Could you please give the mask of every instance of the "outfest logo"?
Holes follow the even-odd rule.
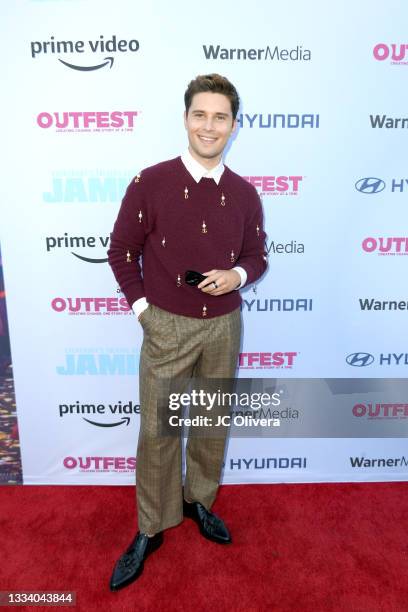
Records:
[[[80,472],[134,472],[136,465],[136,457],[102,456],[89,456],[85,457],[81,456],[65,456],[62,461],[64,468],[68,470],[76,470]]]
[[[31,57],[35,60],[38,56],[45,55],[52,56],[81,54],[88,53],[95,54],[100,53],[104,54],[129,53],[134,53],[138,51],[140,47],[139,41],[135,39],[120,39],[115,35],[108,39],[105,39],[104,35],[100,35],[99,39],[91,40],[56,40],[52,35],[48,41],[30,41]],[[64,66],[77,71],[87,72],[101,69],[107,67],[112,68],[115,59],[111,54],[93,63],[78,64],[73,61],[69,62],[58,57],[58,61]]]
[[[389,44],[383,43],[379,43],[374,46],[373,51],[373,55],[376,61],[385,61],[389,60],[392,65],[408,65],[408,44],[394,43]]]
[[[408,255],[408,237],[367,237],[362,242],[362,248],[367,253],[372,253],[376,252],[378,255],[397,256]]]
[[[408,419],[408,403],[382,403],[378,403],[358,403],[353,406],[352,412],[355,417],[364,417],[368,419]]]
[[[304,177],[297,175],[290,175],[286,176],[283,175],[279,176],[243,176],[244,179],[255,187],[261,196],[296,196],[298,195],[301,183]]]
[[[51,308],[56,312],[71,315],[82,315],[102,316],[111,315],[115,316],[124,314],[129,315],[133,314],[125,298],[115,297],[54,297],[51,302]]]
[[[240,353],[239,355],[238,368],[243,369],[290,369],[293,367],[295,359],[299,354],[296,352],[254,352]]]
[[[60,111],[52,112],[44,111],[39,113],[36,118],[37,126],[43,129],[47,129],[54,128],[56,132],[103,132],[126,131],[133,131],[135,124],[135,120],[140,111],[132,110],[113,111]]]

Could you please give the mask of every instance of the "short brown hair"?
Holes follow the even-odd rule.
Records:
[[[240,101],[237,91],[233,84],[226,78],[216,73],[215,73],[204,75],[199,75],[190,82],[184,95],[185,109],[187,114],[192,102],[193,96],[198,93],[207,92],[217,93],[225,95],[230,101],[233,119],[235,120],[237,115]]]

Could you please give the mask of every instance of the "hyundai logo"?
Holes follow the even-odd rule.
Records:
[[[359,180],[355,183],[355,188],[362,193],[369,194],[379,193],[384,190],[386,185],[384,181],[378,178],[372,177],[367,177]]]
[[[346,357],[346,361],[349,365],[357,367],[364,367],[372,364],[374,360],[374,356],[368,353],[362,352],[358,352],[350,354]]]

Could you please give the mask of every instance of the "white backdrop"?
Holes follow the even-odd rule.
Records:
[[[256,290],[243,290],[244,353],[295,352],[292,366],[281,369],[239,368],[239,376],[352,378],[357,377],[403,378],[408,370],[407,345],[408,179],[406,163],[408,46],[406,27],[408,7],[403,1],[345,0],[333,4],[322,0],[194,2],[79,0],[65,1],[35,0],[5,3],[1,6],[4,85],[2,98],[3,116],[1,239],[25,483],[133,484],[139,419],[138,366],[142,332],[133,314],[128,312],[106,260],[107,241],[128,182],[143,167],[181,154],[187,143],[182,120],[184,91],[189,81],[199,73],[220,72],[236,84],[241,97],[240,128],[226,156],[226,164],[259,187],[263,201],[270,269]],[[223,477],[225,483],[303,481],[406,480],[406,439],[320,439],[318,430],[314,439],[231,439]],[[354,457],[395,459],[383,466],[352,467]],[[362,309],[360,300],[377,300],[376,309]],[[381,306],[380,301],[396,300],[396,310]],[[353,353],[369,353],[364,357],[345,358]]]

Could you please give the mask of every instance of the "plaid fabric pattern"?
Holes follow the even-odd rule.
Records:
[[[139,530],[151,534],[181,523],[183,518],[182,503],[182,436],[159,436],[160,379],[171,380],[171,392],[183,392],[186,379],[193,377],[212,378],[234,378],[239,352],[241,332],[241,316],[240,307],[225,315],[206,319],[200,319],[173,314],[150,304],[140,317],[144,333],[140,363],[140,429],[137,450],[136,473],[136,490]],[[200,502],[209,510],[215,499],[219,483],[225,448],[227,429],[222,427],[223,433],[215,437],[203,437],[190,435],[186,447],[186,476],[184,486],[184,493],[187,500]]]

